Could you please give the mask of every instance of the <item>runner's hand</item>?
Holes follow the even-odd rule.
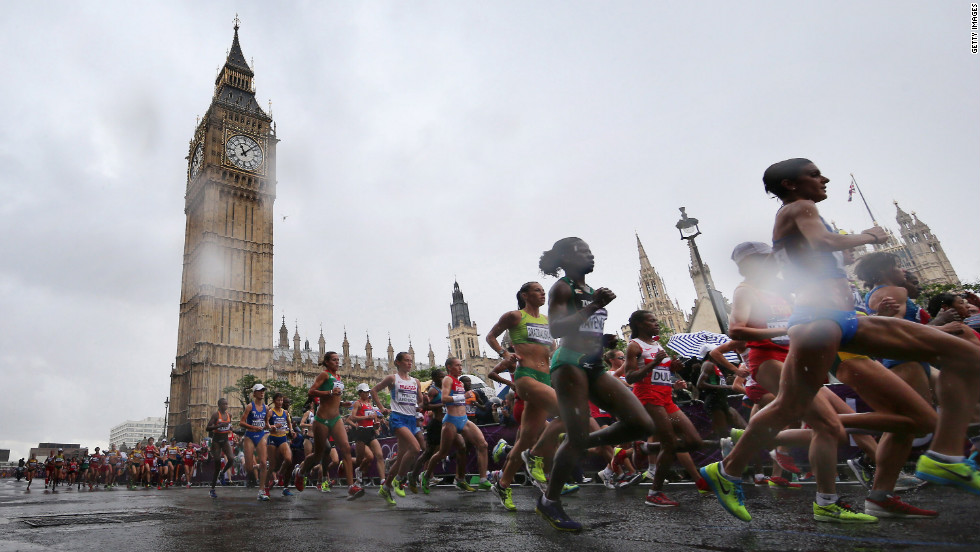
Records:
[[[893,297],[884,297],[878,305],[877,312],[879,316],[892,317],[897,315],[900,307]]]
[[[878,226],[873,227],[868,229],[861,232],[863,234],[867,234],[872,236],[875,240],[874,244],[879,244],[883,243],[887,240],[888,236],[886,232],[882,227]]]
[[[601,287],[596,290],[593,295],[593,304],[596,304],[600,308],[604,307],[614,300],[616,296],[612,291],[607,288]]]

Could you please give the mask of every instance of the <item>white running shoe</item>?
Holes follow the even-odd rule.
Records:
[[[616,487],[615,475],[607,468],[597,473],[599,478],[605,487],[609,489],[615,489]]]

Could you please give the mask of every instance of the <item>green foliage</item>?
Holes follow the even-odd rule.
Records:
[[[415,378],[419,380],[419,382],[429,381],[431,378],[431,369],[427,367],[416,369],[410,372],[410,376]],[[436,367],[442,368],[440,365]]]
[[[670,338],[675,332],[668,326],[665,324],[660,327],[659,341],[658,342],[668,355],[673,358],[679,358],[681,355],[668,346],[668,342]]]
[[[300,416],[304,413],[304,405],[308,397],[308,387],[304,385],[300,386],[294,386],[290,384],[285,380],[270,380],[263,383],[268,389],[265,398],[265,403],[272,403],[274,394],[280,392],[290,400],[290,414]]]
[[[262,380],[252,374],[246,374],[240,378],[233,384],[222,389],[222,394],[230,395],[238,400],[242,409],[251,401],[252,393],[252,387],[257,383],[262,383]]]

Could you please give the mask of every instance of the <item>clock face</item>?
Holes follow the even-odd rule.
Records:
[[[226,147],[226,154],[228,158],[236,167],[247,170],[255,170],[261,166],[263,161],[263,153],[261,148],[257,142],[248,136],[240,135],[236,135],[227,140]]]
[[[203,164],[203,144],[198,144],[192,157],[191,162],[190,175],[191,179],[195,178],[201,171]]]

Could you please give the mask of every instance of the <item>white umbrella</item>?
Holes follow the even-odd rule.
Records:
[[[667,346],[681,355],[690,358],[701,358],[700,352],[703,345],[707,344],[713,347],[732,341],[727,335],[704,331],[700,331],[693,333],[681,333],[672,335],[668,341]],[[737,363],[741,360],[735,352],[728,352],[724,354],[726,359],[733,363]]]

